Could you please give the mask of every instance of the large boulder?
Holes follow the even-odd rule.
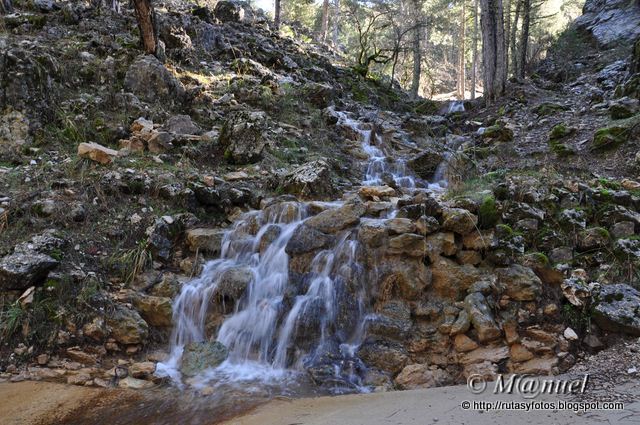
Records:
[[[186,235],[186,241],[191,251],[207,252],[216,255],[220,253],[225,232],[225,229],[197,228],[187,230]]]
[[[221,342],[216,341],[212,342],[193,342],[186,345],[183,351],[180,368],[180,372],[185,376],[190,377],[195,376],[206,369],[219,366],[228,356],[228,350]]]
[[[240,299],[245,292],[247,287],[253,279],[254,276],[252,270],[246,266],[237,266],[225,270],[220,276],[216,290],[217,293],[223,297],[232,299],[236,301]]]
[[[155,56],[149,55],[144,55],[137,58],[130,66],[126,73],[124,83],[126,89],[130,91],[143,101],[148,102],[180,102],[185,94],[185,90],[183,86],[177,79]]]
[[[407,162],[407,166],[414,171],[416,175],[426,180],[431,180],[434,176],[440,164],[443,162],[444,158],[442,154],[433,150],[427,150],[412,158]]]
[[[22,290],[34,285],[41,284],[46,278],[49,272],[57,266],[59,262],[48,255],[37,253],[14,252],[13,254],[3,257],[0,261],[0,290]]]
[[[231,116],[223,125],[218,140],[220,145],[224,150],[224,156],[226,160],[233,164],[240,165],[255,163],[262,159],[267,142],[264,137],[264,133],[266,129],[266,115],[262,112],[255,112],[253,113],[238,113]]]
[[[478,230],[477,223],[478,225],[478,217],[465,209],[457,208],[445,208],[443,211],[443,222],[442,226],[444,230],[451,231],[462,235],[466,235],[473,232],[474,230]]]
[[[298,255],[329,247],[334,243],[336,237],[324,233],[312,227],[302,224],[295,229],[293,234],[286,246],[285,251],[290,255]]]
[[[235,0],[221,0],[216,3],[213,13],[217,19],[224,23],[235,22],[251,22],[254,18],[252,9],[248,2]]]
[[[612,331],[627,333],[636,336],[640,336],[640,292],[628,285],[624,284],[613,284],[602,286],[599,294],[596,298],[596,304],[594,308],[594,319],[601,328]]]

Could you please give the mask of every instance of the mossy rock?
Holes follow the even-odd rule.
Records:
[[[549,136],[550,141],[558,140],[566,137],[576,132],[576,128],[567,127],[563,122],[554,126],[551,130]]]
[[[478,212],[478,223],[480,228],[486,229],[494,227],[498,223],[500,216],[497,208],[496,199],[492,196],[486,196],[482,201],[479,207]]]
[[[546,116],[551,115],[557,112],[564,111],[570,109],[566,106],[550,102],[545,102],[533,108],[532,111],[539,116]]]
[[[625,105],[619,104],[614,104],[609,107],[609,113],[611,118],[615,120],[630,118],[634,115],[634,111]]]
[[[498,124],[497,124],[487,127],[482,135],[483,140],[490,139],[495,141],[504,142],[512,141],[514,136],[513,131],[508,128]]]
[[[415,113],[419,114],[430,115],[434,115],[438,114],[439,110],[439,106],[435,101],[429,100],[424,100],[417,104],[414,109]]]
[[[565,157],[570,156],[575,154],[575,150],[571,147],[564,143],[555,140],[551,140],[549,143],[550,150],[555,154],[560,157]]]
[[[615,91],[615,97],[621,97],[628,96],[633,98],[640,99],[640,73],[637,73],[630,79],[625,83],[618,86]]]
[[[613,149],[624,143],[628,137],[628,129],[620,126],[614,126],[598,129],[594,135],[592,149],[598,151],[603,151]]]
[[[216,367],[228,358],[228,349],[221,343],[216,341],[214,342],[193,342],[186,345],[183,352],[180,369],[181,373],[188,377],[195,376],[206,369]]]

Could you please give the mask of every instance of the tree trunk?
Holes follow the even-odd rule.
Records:
[[[510,52],[509,45],[510,41],[511,25],[511,8],[512,0],[506,0],[506,4],[504,17],[505,27],[505,63],[507,70],[508,75]]]
[[[516,0],[516,5],[513,24],[511,28],[510,42],[511,46],[511,71],[514,76],[518,76],[518,57],[516,48],[517,32],[519,19],[521,10],[522,0]]]
[[[11,1],[12,0],[0,0],[0,14],[12,13],[13,9]]]
[[[340,15],[340,0],[335,0],[334,3],[334,12],[333,35],[333,44],[334,48],[337,48],[338,44],[339,27]]]
[[[461,36],[459,56],[458,79],[458,97],[461,101],[465,99],[466,80],[465,59],[465,53],[466,21],[466,0],[462,0],[461,21]]]
[[[156,38],[154,16],[154,11],[150,0],[134,0],[134,6],[142,43],[144,51],[148,54],[156,54]]]
[[[280,28],[281,18],[281,0],[275,0],[274,15],[274,26],[277,31]]]
[[[328,30],[329,10],[329,0],[323,0],[322,11],[322,19],[321,34],[320,41],[325,43],[326,39]]]
[[[474,25],[473,42],[472,65],[472,71],[471,94],[471,100],[475,99],[476,95],[476,89],[477,81],[476,83],[477,73],[477,61],[478,39],[478,0],[474,0]]]
[[[524,79],[525,75],[525,71],[527,62],[527,55],[529,38],[530,20],[531,8],[531,4],[530,0],[523,0],[523,18],[521,35],[519,56],[520,56],[518,67],[518,78]]]
[[[419,5],[417,1],[414,1],[415,11],[414,10],[415,21],[414,19],[415,28],[413,32],[412,52],[413,58],[413,69],[411,91],[412,98],[417,98],[419,93],[421,73],[421,63],[422,59],[421,54],[421,39],[422,27],[420,24],[420,20]]]
[[[481,0],[481,21],[483,44],[483,49],[482,53],[484,68],[483,76],[485,101],[488,106],[504,93],[506,81],[506,74],[504,58],[505,53],[504,44],[504,28],[502,4],[502,0]]]

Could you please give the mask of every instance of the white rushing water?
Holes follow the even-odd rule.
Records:
[[[325,365],[327,356],[334,359],[331,365],[336,380],[360,390],[357,370],[362,367],[355,353],[364,336],[364,325],[366,314],[364,285],[346,288],[359,280],[357,274],[362,272],[358,259],[358,244],[349,230],[339,234],[333,247],[318,252],[311,262],[310,271],[300,290],[291,295],[293,284],[290,280],[289,257],[285,250],[295,231],[308,216],[306,203],[289,201],[274,204],[262,210],[247,213],[224,235],[220,258],[207,263],[201,275],[184,285],[174,303],[174,327],[171,338],[171,351],[168,361],[158,364],[157,375],[170,377],[177,383],[181,382],[179,367],[185,344],[206,340],[206,322],[212,298],[228,274],[241,270],[251,276],[244,295],[219,328],[216,339],[229,348],[229,357],[221,366],[206,371],[190,382],[195,385],[213,382],[284,381],[294,373],[316,364]],[[359,133],[363,149],[370,157],[362,185],[382,185],[391,178],[397,187],[416,188],[417,180],[407,172],[405,161],[389,159],[385,154],[382,140],[373,130],[350,118],[345,112],[335,112],[340,125],[347,126]],[[332,209],[340,205],[340,201],[324,205]],[[342,322],[345,309],[352,320]]]

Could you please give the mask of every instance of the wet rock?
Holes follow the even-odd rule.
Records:
[[[139,362],[131,364],[128,369],[129,375],[135,378],[144,379],[152,376],[156,368],[156,364],[153,362],[147,361],[149,362]]]
[[[136,311],[127,308],[123,306],[118,306],[113,313],[107,316],[106,324],[111,330],[110,335],[119,343],[127,345],[132,344],[140,344],[145,342],[148,336],[148,325]]]
[[[388,232],[386,226],[382,223],[378,221],[363,221],[358,230],[358,240],[366,246],[373,247],[381,247],[387,238]]]
[[[409,390],[410,389],[431,388],[446,385],[452,381],[451,376],[444,370],[437,368],[433,368],[425,364],[412,364],[405,367],[394,380],[395,385],[401,389]]]
[[[458,208],[445,208],[443,211],[443,222],[442,226],[444,230],[451,231],[463,235],[471,233],[477,229],[478,218],[467,210]]]
[[[172,103],[181,101],[185,93],[185,89],[177,79],[158,59],[151,55],[145,55],[137,58],[130,66],[126,73],[124,82],[125,88],[131,92],[143,101],[151,103],[161,101]]]
[[[22,252],[14,252],[13,254],[3,257],[0,261],[0,290],[22,290],[32,286],[41,284],[46,278],[51,270],[58,266],[59,262],[53,258],[47,255],[33,252],[28,253]]]
[[[465,305],[465,309],[469,315],[470,321],[477,333],[479,341],[482,343],[488,342],[496,339],[500,337],[502,333],[496,324],[490,308],[485,298],[481,293],[475,292],[467,296],[464,301]]]
[[[136,298],[134,302],[135,307],[140,313],[143,318],[149,325],[159,327],[168,327],[172,326],[172,314],[173,312],[171,299],[166,297],[150,296],[145,295]]]
[[[388,249],[387,252],[393,255],[406,255],[412,257],[421,257],[426,255],[427,245],[424,237],[423,236],[411,233],[406,233],[389,239]]]
[[[395,374],[401,371],[409,360],[408,352],[399,344],[391,341],[387,341],[372,339],[367,339],[359,348],[357,354],[360,359],[368,365],[390,373]]]
[[[145,380],[139,379],[129,376],[125,377],[125,378],[118,381],[118,385],[120,388],[137,390],[144,389],[152,388],[154,386],[153,382]]]
[[[431,181],[444,158],[442,154],[432,150],[428,150],[411,159],[407,162],[407,166],[414,171],[416,175],[425,180]]]
[[[78,146],[78,154],[80,157],[90,159],[104,165],[110,164],[114,158],[118,156],[118,152],[112,149],[108,148],[96,143],[91,142],[89,143],[80,143]]]
[[[636,336],[640,336],[640,292],[628,285],[624,284],[602,285],[599,293],[596,297],[596,304],[594,308],[594,319],[598,326],[604,329],[616,332],[626,333]]]
[[[369,315],[366,319],[366,323],[367,335],[372,335],[384,338],[401,340],[407,337],[412,326],[410,309],[406,303],[401,301],[391,301],[384,304],[379,313]]]
[[[335,237],[322,232],[313,227],[308,226],[306,223],[297,227],[294,232],[285,249],[286,252],[290,255],[298,255],[329,247],[333,245],[335,241]]]
[[[192,252],[206,252],[215,255],[220,254],[222,242],[225,232],[223,229],[195,228],[187,230],[186,235],[186,242]]]
[[[220,277],[216,291],[220,295],[226,298],[230,298],[233,300],[238,301],[245,292],[248,286],[254,277],[253,273],[249,267],[241,266],[237,266],[224,271]]]
[[[183,354],[180,367],[180,371],[184,376],[191,377],[196,375],[208,368],[213,368],[221,364],[228,356],[228,349],[221,343],[216,341],[214,342],[194,342],[187,344],[184,348]]]
[[[324,233],[334,233],[347,227],[355,224],[359,222],[360,218],[366,211],[366,206],[360,202],[349,202],[340,207],[326,210],[304,221],[306,226],[317,230]]]
[[[329,164],[323,159],[307,163],[297,168],[285,177],[283,187],[286,192],[302,196],[317,196],[330,195],[335,191],[331,180]]]
[[[496,269],[496,274],[498,278],[498,284],[505,294],[515,301],[535,301],[540,295],[542,282],[534,272],[529,268],[516,264],[514,264],[509,267]]]

